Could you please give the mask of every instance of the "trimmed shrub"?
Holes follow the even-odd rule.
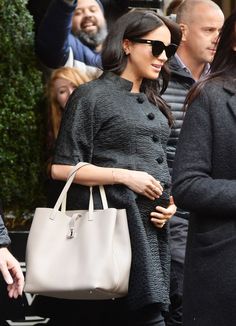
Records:
[[[42,81],[41,73],[37,67],[36,58],[34,52],[34,43],[33,20],[26,7],[27,0],[0,0],[0,86],[0,197],[3,203],[5,213],[12,212],[16,218],[33,211],[35,207],[44,202],[42,194],[43,185],[42,178],[43,169],[42,156],[43,115],[40,109],[40,102],[43,96]]]

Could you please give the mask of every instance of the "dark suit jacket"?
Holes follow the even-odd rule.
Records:
[[[175,158],[173,174],[173,194],[178,207],[191,211],[186,257],[184,288],[184,326],[219,326],[236,325],[236,311],[235,307],[236,297],[236,78],[236,70],[231,77],[227,76],[227,81],[213,80],[207,83],[199,95],[188,109],[181,132]]]

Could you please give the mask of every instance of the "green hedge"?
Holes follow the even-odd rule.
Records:
[[[36,58],[34,52],[34,45],[33,20],[26,7],[27,1],[23,0],[0,0],[0,101],[0,197],[2,200],[5,212],[11,211],[17,217],[33,210],[44,201],[42,194],[42,139],[43,129],[42,112],[40,109],[40,102],[42,98],[42,81],[41,74],[37,66]]]

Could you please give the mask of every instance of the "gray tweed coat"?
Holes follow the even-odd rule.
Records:
[[[11,242],[9,237],[8,232],[4,224],[1,214],[0,215],[0,247],[7,247],[10,243]]]
[[[188,240],[187,244],[184,286],[184,326],[229,326],[236,325],[236,311],[235,307],[236,299],[236,70],[234,70],[231,77],[228,75],[225,81],[219,79],[208,82],[200,94],[187,111],[181,132],[174,164],[173,175],[173,194],[177,205],[182,208],[191,211]]]
[[[160,181],[165,189],[162,198],[153,202],[134,193],[126,187],[120,185],[106,186],[109,207],[122,207],[127,209],[132,248],[132,264],[129,291],[126,300],[130,309],[137,309],[152,303],[159,304],[161,309],[167,309],[169,302],[169,261],[168,232],[167,227],[159,230],[152,225],[149,220],[149,215],[156,205],[167,205],[169,200],[170,180],[166,158],[166,144],[169,134],[169,129],[167,119],[158,108],[150,103],[144,93],[131,93],[132,83],[112,73],[104,73],[99,79],[80,86],[73,94],[68,103],[62,122],[55,150],[54,163],[73,165],[80,161],[90,162],[99,166],[117,167],[148,172]],[[72,196],[71,208],[81,207],[81,201],[83,206],[87,206],[88,194],[87,188],[75,185]],[[75,187],[81,194],[75,196]]]

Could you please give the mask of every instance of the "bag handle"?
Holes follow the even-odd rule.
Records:
[[[108,206],[105,190],[103,186],[101,184],[99,187],[99,190],[102,202],[103,209],[107,209],[108,207]],[[92,220],[92,216],[94,209],[93,192],[93,187],[90,187],[90,191],[89,206],[89,220]]]
[[[73,181],[76,174],[75,172],[79,170],[82,167],[88,164],[90,164],[86,162],[79,162],[72,168],[70,173],[67,179],[67,181],[64,187],[61,192],[60,196],[58,198],[53,210],[53,216],[59,209],[61,205],[62,207],[62,211],[65,211],[66,205],[66,196],[69,189]],[[64,199],[64,203],[62,205],[62,203]]]
[[[58,210],[61,205],[61,207],[61,211],[65,213],[66,209],[67,195],[67,193],[71,184],[73,181],[77,171],[82,167],[85,165],[86,165],[90,164],[86,162],[81,162],[77,163],[74,167],[73,166],[67,178],[67,181],[72,177],[71,181],[68,188],[64,194],[64,196],[61,204],[56,210]],[[63,187],[63,189],[62,192],[64,189]]]
[[[88,164],[90,164],[86,162],[80,162],[75,166],[73,167],[69,175],[66,183],[59,197],[58,198],[53,210],[52,214],[50,218],[53,219],[56,213],[59,209],[61,206],[61,210],[64,214],[66,210],[66,205],[67,193],[75,177],[77,171],[82,167]],[[108,205],[105,191],[104,187],[100,184],[99,188],[103,209],[107,209]],[[90,187],[89,209],[89,220],[92,220],[92,217],[94,209],[94,204],[93,197],[92,193],[93,187]]]

